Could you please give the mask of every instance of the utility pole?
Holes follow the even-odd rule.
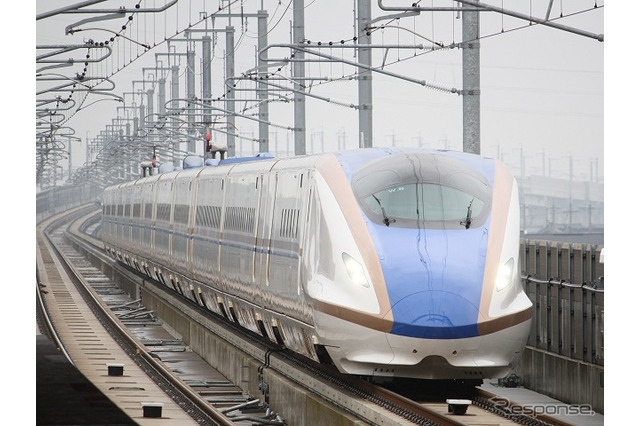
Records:
[[[175,111],[178,107],[179,89],[179,68],[176,64],[171,67],[171,89],[172,107]],[[180,160],[178,152],[180,149],[180,139],[176,137],[174,141],[173,152],[173,166],[180,166]]]
[[[165,107],[166,99],[166,79],[161,76],[158,79],[158,112],[159,116],[163,116],[166,111]]]
[[[176,39],[170,40],[174,43],[181,42],[187,42],[186,53],[187,62],[186,69],[186,88],[187,110],[187,132],[189,136],[187,143],[187,151],[193,154],[197,152],[195,133],[198,129],[201,134],[205,134],[207,125],[211,122],[211,109],[207,107],[211,104],[212,88],[211,71],[212,49],[212,38],[206,34],[215,31],[207,29],[199,30],[185,30],[185,39]],[[195,45],[198,41],[202,43],[202,71],[201,76],[202,94],[203,102],[202,111],[199,113],[192,102],[196,102],[196,58]],[[202,38],[192,38],[192,33],[206,33]],[[206,155],[206,142],[203,138],[203,148]]]
[[[149,118],[149,122],[145,123],[145,127],[148,126],[152,126],[153,124],[153,120],[152,116],[154,112],[154,105],[153,98],[154,90],[152,89],[148,89],[146,93],[147,93],[147,115]]]
[[[71,138],[69,137],[67,137],[68,143],[68,171],[69,177],[68,175],[68,180],[71,181],[72,177],[72,155],[71,142]]]
[[[188,44],[187,51],[187,99],[191,101],[195,99],[195,52]],[[195,114],[190,103],[188,105],[188,113],[187,111],[188,126],[187,130],[189,135],[194,135],[196,130],[195,123]],[[196,153],[196,147],[195,140],[189,137],[188,144],[188,152],[192,153]]]
[[[235,135],[236,131],[235,120],[235,90],[232,85],[227,88],[226,97],[226,109],[231,112],[227,116],[227,157],[235,157]],[[226,28],[226,41],[225,64],[225,81],[234,77],[235,73],[235,63],[234,58],[235,54],[234,49],[235,41],[234,34],[235,28],[229,24]]]
[[[144,128],[145,124],[144,125],[145,109],[144,103],[141,101],[139,107],[139,122],[135,121],[136,120],[134,117],[134,135],[137,136],[141,128]]]
[[[357,50],[358,58],[358,62],[366,67],[358,67],[359,124],[359,148],[372,147],[373,134],[372,99],[372,74],[370,69],[372,61],[371,56],[371,49],[366,46],[371,44],[371,37],[368,33],[368,27],[371,20],[371,4],[370,0],[358,0],[357,11],[357,42],[359,46]]]
[[[211,98],[212,94],[211,89],[211,56],[212,52],[211,47],[211,37],[205,35],[202,39],[203,56],[202,57],[203,66],[202,79],[203,91],[202,98],[203,96],[205,106],[203,110],[203,129],[202,134],[204,135],[207,131],[207,126],[211,127],[211,109],[206,106],[211,106]],[[204,157],[206,160],[207,154],[206,146],[207,141],[203,137],[203,149]]]
[[[479,12],[464,9],[462,13],[463,30],[462,50],[463,48],[463,88],[462,92],[463,100],[463,151],[476,154],[481,154],[480,137],[480,53],[479,30]]]
[[[259,54],[257,58],[258,74],[258,89],[259,109],[258,115],[260,120],[259,125],[259,152],[267,152],[269,149],[268,139],[269,133],[269,115],[268,100],[267,85],[261,81],[267,76],[267,65],[266,61],[260,59]],[[267,21],[268,13],[264,10],[259,10],[257,19],[258,25],[258,52],[263,51],[267,46]]]
[[[306,154],[306,120],[305,97],[303,94],[296,91],[294,94],[294,137],[295,155],[302,155]],[[304,0],[294,0],[293,21],[293,43],[302,45],[305,37],[304,32]],[[300,61],[295,61],[293,67],[294,87],[296,84],[299,91],[303,91],[306,89],[305,78],[305,64],[302,60],[304,59],[304,51],[298,50],[295,54]]]

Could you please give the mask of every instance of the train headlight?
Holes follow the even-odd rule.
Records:
[[[355,283],[366,288],[370,286],[364,270],[363,266],[356,260],[351,256],[344,252],[342,255],[343,262],[351,280]]]
[[[514,258],[510,258],[507,262],[499,267],[498,271],[495,285],[498,292],[503,290],[508,287],[513,282],[514,265],[515,263]]]

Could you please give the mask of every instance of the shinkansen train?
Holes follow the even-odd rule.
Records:
[[[120,261],[213,312],[287,348],[320,362],[332,363],[342,373],[378,378],[469,379],[504,377],[523,350],[530,328],[533,306],[521,286],[519,262],[519,201],[516,181],[504,165],[494,159],[455,151],[397,148],[366,148],[290,158],[223,159],[216,165],[157,174],[107,188],[103,198],[102,236],[106,249]]]

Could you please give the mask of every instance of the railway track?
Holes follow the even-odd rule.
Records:
[[[249,421],[234,421],[204,398],[201,393],[224,388],[229,395],[230,384],[215,380],[202,380],[198,383],[190,383],[168,367],[168,363],[159,359],[158,353],[162,351],[180,351],[179,344],[153,315],[141,311],[140,306],[126,301],[121,290],[65,241],[64,235],[67,223],[61,220],[52,220],[41,228],[37,234],[39,305],[38,324],[67,357],[89,380],[138,424],[150,424],[157,421],[158,412],[163,421],[172,424],[249,425]],[[82,209],[64,218],[81,217]],[[144,327],[146,333],[136,335],[135,328]],[[227,403],[225,409],[232,405]]]
[[[402,389],[389,389],[340,374],[330,367],[317,364],[285,351],[243,329],[236,327],[183,297],[123,266],[115,263],[102,251],[97,229],[100,223],[94,216],[84,212],[68,226],[39,234],[38,245],[44,252],[46,235],[50,235],[50,243],[64,253],[59,257],[73,261],[73,267],[91,289],[88,293],[101,294],[100,304],[105,310],[107,315],[128,329],[120,339],[138,341],[138,346],[129,350],[134,358],[145,358],[146,362],[159,364],[151,368],[168,376],[156,379],[164,383],[163,387],[173,386],[171,394],[181,394],[179,406],[187,406],[192,420],[201,424],[288,424],[311,424],[444,425],[484,424],[501,425],[561,425],[565,423],[540,416],[517,415],[492,401],[491,395],[483,394],[477,389],[462,394],[453,393],[425,398]],[[184,365],[189,362],[174,360],[177,354],[193,351],[207,359],[206,347],[227,345],[235,351],[225,359],[216,381],[176,377],[176,371],[184,368],[167,369],[167,364]],[[203,344],[192,335],[188,336],[190,346],[183,342],[177,333],[164,330],[164,334],[154,325],[159,319],[172,330],[199,327],[208,333],[206,339],[215,339],[215,343]],[[132,299],[107,276],[119,275],[118,281],[131,280],[142,296]],[[471,404],[460,414],[458,406],[446,401],[453,397],[458,400],[467,398]],[[242,400],[229,398],[225,405],[219,397],[232,388]],[[92,265],[108,265],[108,274]],[[236,377],[237,384],[225,377]],[[143,298],[153,306],[144,306]],[[310,423],[321,418],[324,422]]]

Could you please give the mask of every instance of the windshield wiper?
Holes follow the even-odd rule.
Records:
[[[383,222],[387,227],[392,223],[396,222],[396,220],[394,219],[389,219],[385,212],[385,210],[380,201],[375,195],[371,194],[371,195],[376,201],[379,205],[380,206],[383,218]]]
[[[469,229],[470,226],[472,221],[471,214],[472,216],[472,211],[471,207],[474,200],[475,200],[475,196],[471,201],[467,209],[467,212],[466,219],[460,222],[460,224],[465,226],[465,229]]]

